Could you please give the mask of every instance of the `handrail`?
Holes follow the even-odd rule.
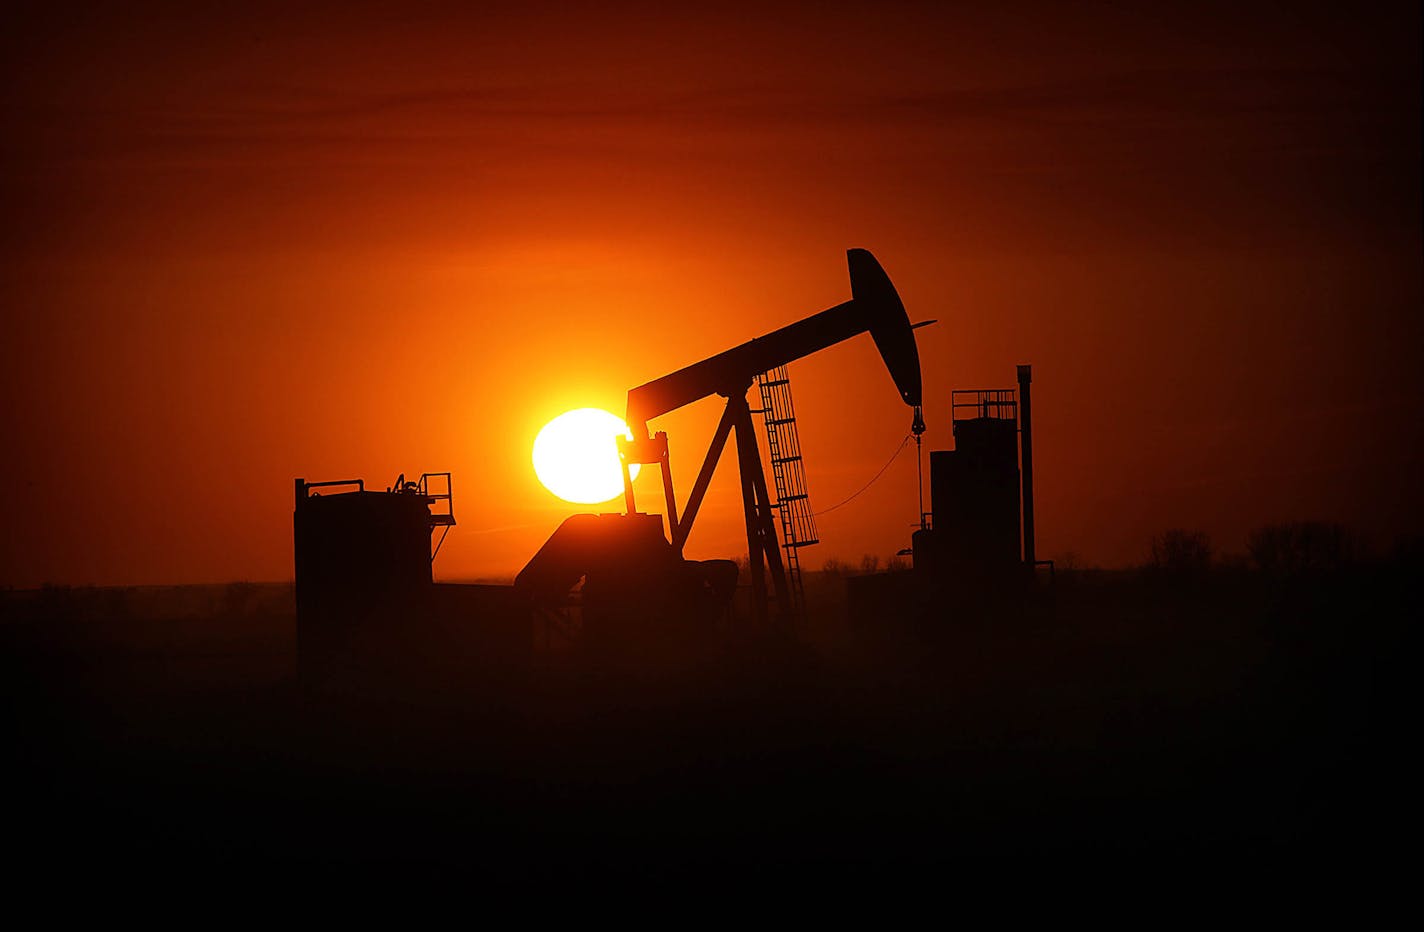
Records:
[[[302,479],[298,479],[297,483],[299,491],[299,497],[304,498],[309,490],[314,488],[352,485],[356,485],[358,491],[364,491],[364,479],[333,480],[309,483]]]
[[[959,412],[965,409],[973,409],[980,412],[979,417],[990,417],[1003,420],[1017,420],[1019,400],[1014,389],[960,389],[951,392],[951,422],[956,423],[962,420],[971,420],[957,416]],[[963,396],[974,400],[960,400]]]

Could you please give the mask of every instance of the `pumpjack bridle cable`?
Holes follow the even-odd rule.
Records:
[[[812,513],[816,516],[824,515],[840,508],[852,501],[871,487],[888,469],[903,451],[914,434],[907,433],[905,437],[902,439],[892,455],[867,483],[846,499],[826,509]]]

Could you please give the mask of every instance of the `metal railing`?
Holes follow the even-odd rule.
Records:
[[[1018,409],[1016,389],[972,389],[970,390],[952,390],[951,395],[951,418],[953,422],[975,418],[991,418],[1017,421]],[[966,411],[972,411],[972,414],[961,414]]]

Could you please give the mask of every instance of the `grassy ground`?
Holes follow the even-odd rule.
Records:
[[[371,865],[479,870],[485,878],[682,877],[706,868],[802,877],[939,875],[951,866],[1015,863],[1136,867],[1177,859],[1246,866],[1326,865],[1376,854],[1396,827],[1403,782],[1397,759],[1406,621],[1417,598],[1406,568],[1380,566],[1309,578],[1275,579],[1240,571],[1178,579],[1134,573],[1061,573],[1055,586],[990,602],[942,596],[919,624],[847,613],[844,578],[811,575],[808,617],[793,640],[754,641],[691,669],[655,677],[539,663],[495,678],[487,670],[407,689],[315,695],[297,683],[292,587],[242,584],[164,589],[51,589],[3,594],[2,640],[13,779],[25,803],[10,827],[15,845],[97,869],[255,870],[278,861],[322,870]]]

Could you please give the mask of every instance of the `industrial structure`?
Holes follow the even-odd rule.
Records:
[[[662,474],[666,511],[674,548],[681,553],[729,435],[735,430],[753,602],[758,622],[767,621],[772,599],[783,621],[793,613],[792,590],[778,544],[772,510],[779,507],[782,524],[799,535],[810,529],[807,510],[797,509],[791,496],[805,493],[787,480],[800,474],[799,446],[794,439],[794,414],[787,394],[785,411],[776,407],[776,389],[785,384],[785,365],[864,333],[870,333],[904,403],[913,409],[913,431],[923,433],[919,356],[911,324],[896,289],[874,256],[865,249],[848,250],[851,300],[635,388],[628,393],[626,420],[633,432],[633,440],[621,443],[627,516],[637,515],[629,467],[634,463],[659,466]],[[680,519],[668,463],[668,444],[665,432],[649,433],[648,421],[715,394],[726,399],[726,406]],[[775,502],[769,495],[747,395],[755,381],[774,371],[781,373],[761,381],[766,420],[779,497]],[[798,538],[787,547],[794,551]]]
[[[450,473],[428,473],[411,482],[402,477],[384,491],[367,491],[363,481],[297,482],[294,521],[299,640],[303,672],[320,675],[440,661],[517,668],[516,659],[559,640],[577,645],[582,656],[631,657],[644,666],[654,658],[697,654],[725,639],[734,593],[746,583],[756,631],[782,630],[804,608],[798,551],[819,541],[809,497],[786,365],[867,332],[875,343],[903,403],[912,409],[910,432],[918,442],[925,430],[919,357],[913,325],[889,277],[868,250],[847,251],[852,299],[633,388],[628,393],[626,419],[633,437],[619,440],[625,511],[621,514],[577,514],[565,520],[508,587],[434,584],[430,565],[446,532],[455,524]],[[877,614],[947,584],[979,587],[1026,579],[1034,568],[1030,368],[1019,366],[1019,389],[955,391],[950,403],[955,449],[930,453],[932,511],[920,507],[920,528],[913,536],[914,571],[889,580],[863,576],[849,591],[853,614]],[[747,579],[730,560],[687,560],[683,551],[722,453],[734,433],[748,552]],[[692,488],[681,508],[672,483],[667,433],[648,427],[658,417],[715,394],[726,402]],[[665,514],[638,512],[631,477],[632,464],[659,467]],[[769,486],[752,415],[760,413],[771,473]],[[747,400],[755,385],[759,408]]]
[[[368,490],[363,479],[311,482],[295,479],[294,534],[298,659],[304,679],[369,683],[374,679],[427,675],[435,667],[506,669],[527,652],[527,609],[509,587],[434,583],[431,567],[445,534],[455,525],[451,474],[425,473],[409,482],[403,474],[385,491]]]
[[[930,452],[931,517],[913,536],[914,568],[923,577],[944,577],[967,585],[976,580],[1002,580],[1031,573],[1037,563],[1034,539],[1031,396],[1031,366],[1018,366],[1018,388],[953,390],[950,407],[954,450]]]
[[[912,535],[913,571],[873,574],[847,579],[846,594],[849,620],[864,634],[917,639],[934,635],[967,618],[999,616],[1012,609],[1034,581],[1038,567],[1047,565],[1052,579],[1052,562],[1036,560],[1033,500],[1031,366],[1018,366],[1018,388],[952,390],[950,408],[954,449],[931,452],[931,510],[921,512],[920,528]]]

